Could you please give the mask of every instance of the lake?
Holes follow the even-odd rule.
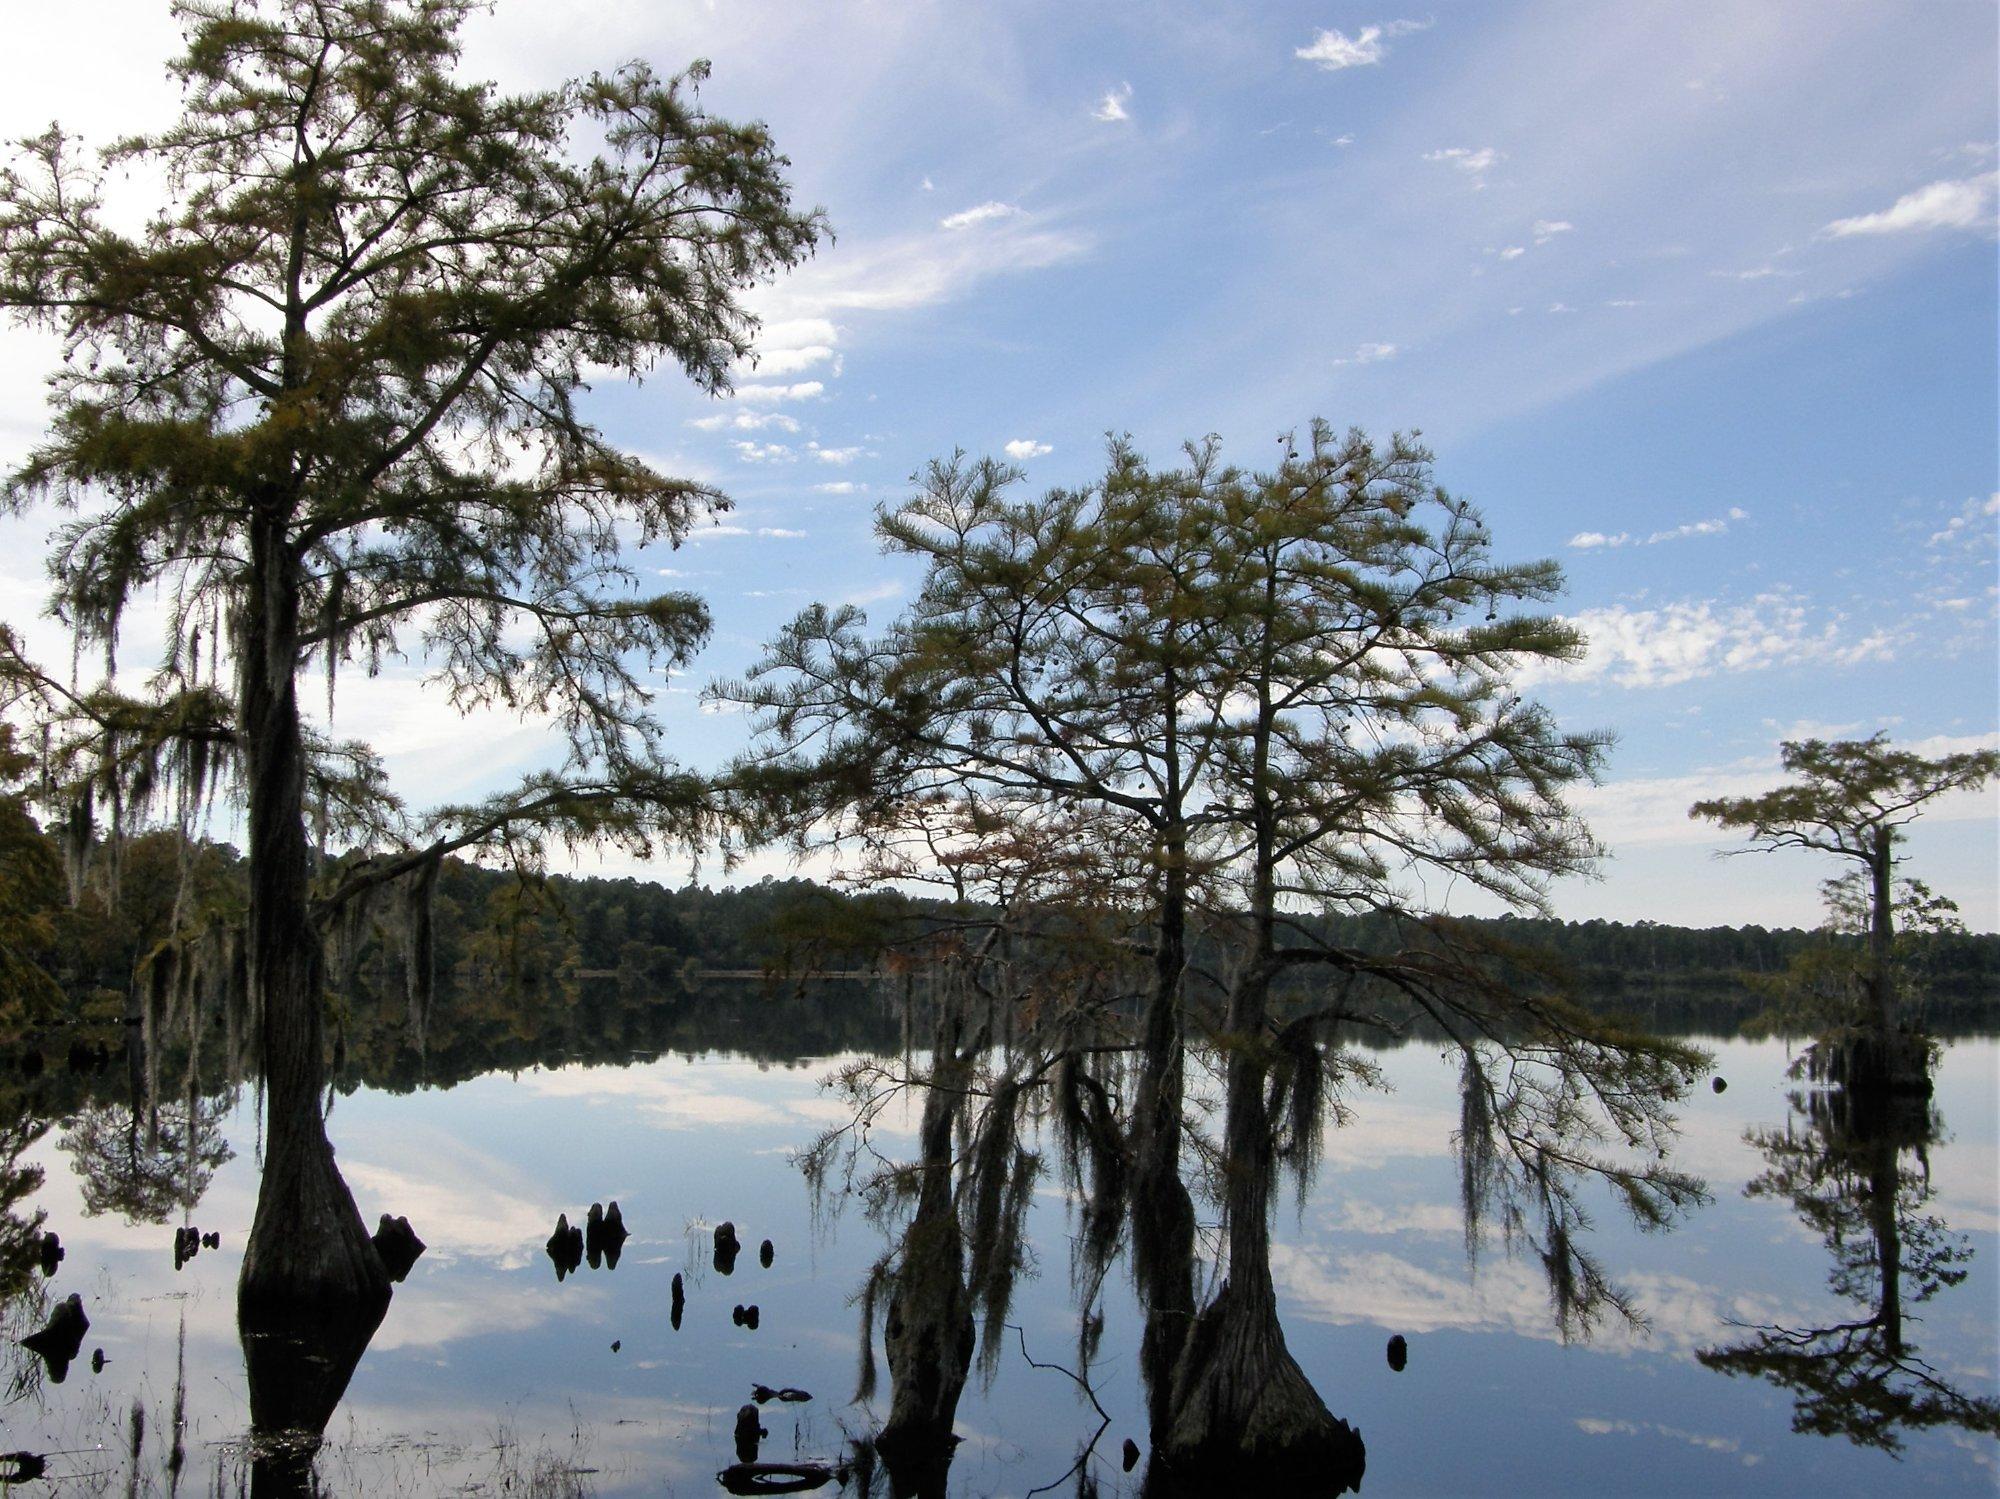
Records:
[[[1457,1065],[1423,1042],[1375,1053],[1387,1090],[1356,1093],[1350,1122],[1325,1131],[1323,1167],[1302,1203],[1283,1190],[1272,1257],[1286,1339],[1328,1406],[1366,1440],[1365,1494],[1994,1492],[2000,1443],[1975,1425],[2000,1390],[2000,1054],[1993,1039],[1958,1040],[1943,1055],[1931,1123],[1873,1148],[1800,1111],[1783,1043],[1705,1039],[1727,1091],[1702,1087],[1684,1107],[1677,1164],[1704,1177],[1712,1199],[1669,1232],[1639,1233],[1608,1203],[1594,1215],[1593,1251],[1647,1320],[1564,1344],[1539,1264],[1490,1242],[1469,1265],[1459,1202]],[[709,1494],[736,1455],[731,1431],[754,1386],[797,1387],[813,1398],[763,1406],[765,1460],[837,1462],[887,1411],[887,1372],[871,1405],[856,1404],[858,1291],[887,1241],[854,1197],[810,1192],[794,1153],[849,1114],[822,1081],[852,1054],[790,1056],[782,1039],[721,1023],[648,1060],[519,1066],[440,1086],[357,1087],[336,1097],[327,1128],[362,1215],[406,1214],[427,1245],[353,1374],[317,1460],[318,1483],[333,1494]],[[6,1304],[0,1448],[45,1454],[55,1493],[249,1493],[249,1391],[235,1321],[235,1280],[255,1201],[259,1135],[254,1084],[212,1096],[191,1155],[181,1106],[165,1105],[158,1146],[148,1149],[116,1064],[84,1083],[51,1057],[47,1075],[8,1093],[30,1111],[11,1137],[15,1168],[41,1167],[40,1187],[6,1207],[18,1220],[42,1209],[66,1257]],[[1145,1465],[1123,1471],[1121,1443],[1147,1440],[1136,1354],[1139,1318],[1122,1263],[1105,1291],[1102,1343],[1080,1392],[1070,1249],[1078,1218],[1070,1189],[1051,1158],[1026,1218],[1031,1271],[1018,1288],[990,1385],[975,1368],[958,1411],[953,1494],[1137,1493]],[[559,1278],[544,1247],[556,1220],[616,1199],[631,1235],[615,1266]],[[74,1291],[91,1324],[61,1383],[17,1341]],[[1863,1345],[1880,1326],[1879,1233],[1893,1233],[1903,1322],[1899,1371]],[[915,1151],[915,1107],[886,1111],[871,1136],[885,1156]],[[746,1249],[726,1276],[714,1264],[713,1228],[732,1220]],[[177,1227],[218,1236],[177,1269]],[[686,1312],[673,1326],[670,1282],[681,1274]],[[1384,1344],[1403,1336],[1408,1366],[1392,1370]]]

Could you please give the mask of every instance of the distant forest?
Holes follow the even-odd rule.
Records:
[[[635,878],[525,877],[448,859],[436,884],[432,935],[441,1012],[471,990],[486,1004],[497,996],[612,986],[627,998],[683,998],[723,981],[765,979],[767,989],[830,974],[853,976],[877,970],[892,936],[948,919],[949,907],[887,890],[854,894],[801,879],[768,880],[735,889],[689,884],[678,889]],[[1748,926],[1690,929],[1652,922],[1562,921],[1504,917],[1462,924],[1509,949],[1547,956],[1552,974],[1591,1005],[1667,1030],[1733,1031],[1768,1007],[1756,979],[1781,973],[1798,954],[1850,940],[1819,931]],[[173,834],[155,833],[129,840],[119,852],[117,906],[107,906],[100,881],[90,881],[74,904],[52,914],[53,941],[40,959],[72,999],[72,1017],[106,1022],[124,1013],[136,964],[193,910],[228,919],[241,910],[243,868],[238,852],[224,844],[183,845]],[[1930,1024],[1942,1030],[2000,1023],[2000,935],[1916,937]],[[350,943],[335,984],[359,1004],[400,991],[403,950],[394,902],[385,902]],[[1336,915],[1309,923],[1345,947],[1380,952],[1400,939],[1386,918]]]

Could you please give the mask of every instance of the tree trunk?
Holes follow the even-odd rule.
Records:
[[[1893,931],[1892,879],[1893,873],[1892,834],[1889,828],[1879,828],[1867,863],[1871,880],[1870,961],[1870,986],[1874,1007],[1874,1021],[1885,1045],[1896,1028],[1898,1019],[1892,967]]]
[[[239,1311],[248,1324],[314,1309],[378,1322],[389,1298],[388,1280],[326,1139],[320,1099],[325,1082],[323,956],[320,937],[309,910],[310,857],[304,817],[305,761],[294,674],[299,582],[282,524],[259,511],[251,526],[253,578],[240,626],[240,713],[249,802],[249,903],[247,945],[249,987],[260,1031],[266,1108],[263,1169],[255,1215],[238,1282]]]
[[[953,1074],[961,1069],[954,1032],[941,1023],[920,1130],[921,1182],[918,1207],[905,1237],[884,1328],[884,1345],[891,1378],[891,1411],[874,1444],[889,1474],[891,1491],[899,1499],[943,1499],[956,1440],[952,1430],[975,1345],[975,1325],[964,1270],[963,1243],[952,1186],[953,1131],[963,1098]]]
[[[1170,1422],[1157,1442],[1145,1489],[1148,1495],[1191,1495],[1224,1492],[1342,1492],[1358,1487],[1366,1458],[1359,1433],[1332,1416],[1287,1348],[1277,1314],[1270,1265],[1270,1198],[1276,1172],[1275,1147],[1266,1099],[1267,1070],[1262,1039],[1271,967],[1261,958],[1249,964],[1230,995],[1224,1148],[1229,1277],[1219,1295],[1195,1320],[1173,1375]]]
[[[1194,1216],[1191,1200],[1180,1174],[1185,1041],[1179,997],[1185,963],[1186,879],[1184,842],[1166,839],[1153,990],[1144,1016],[1140,1073],[1133,1128],[1130,1194],[1135,1277],[1145,1315],[1140,1354],[1141,1375],[1147,1390],[1150,1430],[1156,1443],[1168,1424],[1173,1373],[1193,1319]]]

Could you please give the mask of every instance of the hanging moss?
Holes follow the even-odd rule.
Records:
[[[409,1020],[420,1051],[425,1047],[435,991],[435,942],[434,925],[435,887],[442,861],[432,858],[425,860],[400,882],[402,928],[405,947],[405,983]]]

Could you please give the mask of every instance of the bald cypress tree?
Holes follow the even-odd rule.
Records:
[[[925,561],[925,585],[909,612],[872,636],[857,611],[807,610],[781,635],[749,681],[719,689],[762,713],[770,750],[757,766],[806,836],[836,836],[927,798],[1008,805],[1013,825],[1087,841],[1094,897],[1130,914],[1130,942],[1157,965],[1130,1042],[1139,1062],[1122,1131],[1090,1130],[1092,1147],[1116,1149],[1146,1327],[1141,1358],[1156,1445],[1151,1487],[1160,1493],[1359,1480],[1360,1439],[1330,1413],[1283,1345],[1270,1266],[1270,1217],[1281,1169],[1309,1177],[1326,1111],[1363,1064],[1341,1042],[1342,1029],[1377,1025],[1387,996],[1439,1026],[1461,1058],[1468,1239],[1490,1210],[1543,1260],[1566,1332],[1623,1302],[1583,1245],[1582,1181],[1605,1180],[1640,1218],[1657,1223],[1700,1194],[1698,1184],[1663,1163],[1671,1106],[1700,1065],[1697,1053],[1632,1033],[1573,1004],[1525,955],[1487,951],[1424,896],[1424,881],[1463,882],[1520,909],[1543,910],[1550,880],[1586,869],[1598,851],[1565,795],[1599,768],[1603,736],[1566,733],[1509,685],[1519,666],[1577,655],[1577,632],[1532,607],[1560,589],[1555,565],[1496,561],[1481,517],[1434,484],[1427,451],[1401,438],[1380,446],[1320,426],[1262,475],[1226,466],[1214,441],[1190,445],[1183,465],[1156,469],[1119,441],[1102,476],[1076,489],[1016,500],[1014,470],[956,461],[932,467],[915,498],[880,518],[885,546]],[[1185,1049],[1205,1042],[1224,1060],[1226,1098],[1211,1187],[1222,1208],[1229,1280],[1206,1307],[1195,1302],[1195,1220],[1184,1176]],[[1398,945],[1366,952],[1328,939],[1324,913],[1384,916]],[[1314,1001],[1278,1012],[1273,989],[1295,974],[1322,975]],[[1188,960],[1195,927],[1226,963],[1197,979]]]
[[[387,1286],[323,1133],[325,932],[392,883],[413,895],[417,967],[429,873],[454,849],[607,836],[643,842],[696,829],[700,789],[664,756],[640,673],[684,661],[708,630],[699,599],[640,593],[622,558],[627,541],[676,540],[724,498],[617,449],[582,414],[586,375],[675,365],[704,390],[721,390],[755,331],[737,293],[811,252],[823,224],[791,206],[781,158],[762,127],[714,119],[699,104],[705,64],[668,78],[639,63],[546,91],[509,95],[453,75],[467,0],[185,0],[181,120],[93,155],[56,129],[26,143],[0,180],[0,305],[65,339],[48,434],[6,490],[14,510],[46,497],[74,513],[50,557],[54,610],[84,644],[114,645],[129,601],[156,588],[168,602],[164,656],[150,692],[77,691],[11,653],[16,682],[47,714],[73,826],[109,808],[114,822],[164,794],[194,805],[217,773],[233,777],[247,807],[249,910],[241,964],[259,1021],[268,1112],[265,1171],[239,1292],[246,1308],[291,1297],[383,1304]],[[328,744],[301,719],[301,683],[403,649],[420,649],[455,707],[499,705],[552,717],[567,737],[567,760],[485,804],[403,819],[366,747]],[[174,193],[140,229],[125,229],[103,209],[100,179],[131,164],[162,168]],[[374,855],[326,884],[316,831],[341,828]]]

